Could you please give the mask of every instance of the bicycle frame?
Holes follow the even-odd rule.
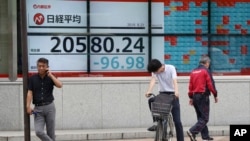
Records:
[[[174,125],[173,121],[172,114],[169,114],[169,116],[164,118],[159,118],[158,116],[157,123],[157,127],[155,135],[155,141],[172,141],[174,134]]]
[[[171,103],[167,104],[162,102],[155,102],[155,101],[151,103],[151,108],[152,116],[156,119],[157,123],[157,127],[155,137],[155,141],[172,141],[172,139],[174,135],[174,127],[173,118],[171,112],[172,108],[172,104]]]

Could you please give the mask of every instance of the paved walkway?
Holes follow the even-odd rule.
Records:
[[[153,138],[155,134],[155,132],[150,132],[145,129],[147,128],[125,128],[123,129],[100,129],[78,130],[57,130],[56,133],[56,137],[57,141],[87,141],[85,140],[92,141],[153,141]],[[229,126],[212,126],[214,127],[209,127],[210,134],[213,138],[214,136],[214,141],[229,141]],[[22,131],[0,131],[0,141],[24,141],[24,132]],[[31,141],[40,141],[35,135],[34,131],[31,131]],[[197,135],[197,141],[202,141],[201,137]],[[187,136],[185,133],[185,140],[185,141],[189,141],[190,140]],[[186,132],[188,128],[184,126],[184,131],[186,134]],[[176,141],[175,137],[173,141]]]
[[[154,141],[154,139],[152,138],[147,138],[145,139],[129,139],[115,140],[116,141]],[[229,136],[214,136],[213,139],[214,137],[214,141],[229,141]],[[189,141],[191,140],[187,137],[185,137],[184,141]],[[202,139],[198,137],[197,136],[197,141],[202,141]],[[115,141],[113,140],[104,140],[107,141]],[[175,137],[172,141],[176,141]],[[99,140],[91,140],[94,141],[101,141]]]

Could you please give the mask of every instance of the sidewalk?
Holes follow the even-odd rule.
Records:
[[[146,138],[144,139],[129,139],[115,140],[104,140],[107,141],[154,141],[154,138]],[[230,141],[229,136],[213,136],[214,140],[212,141],[229,141],[229,139]],[[190,140],[187,136],[186,138],[185,136],[184,141],[190,141]],[[201,138],[197,138],[196,137],[197,141],[202,141]],[[176,138],[172,138],[174,139],[171,141],[177,141]],[[93,141],[101,141],[99,140],[90,140]]]
[[[114,140],[118,141],[122,140],[122,141],[126,140],[131,141],[152,141],[154,136],[155,132],[150,132],[146,130],[148,129],[142,128],[126,128],[122,129],[99,129],[77,130],[58,130],[56,131],[56,135],[57,141],[79,141],[90,140],[94,141],[101,140]],[[227,126],[209,126],[210,134],[214,139],[216,141],[229,141],[229,127]],[[1,131],[0,134],[0,141],[24,141],[24,132],[22,131]],[[31,141],[40,141],[35,135],[34,131],[32,131],[31,134]],[[184,127],[185,136],[185,141],[189,141],[189,139],[186,134],[186,132],[188,128]],[[197,141],[201,141],[201,140],[200,136],[197,136]]]

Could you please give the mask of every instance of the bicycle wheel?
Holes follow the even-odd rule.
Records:
[[[162,139],[163,135],[163,127],[162,120],[158,120],[156,132],[155,139],[155,141],[163,141],[163,137]]]
[[[174,132],[174,126],[172,114],[170,114],[168,118],[167,125],[168,129],[167,127],[168,130],[166,132],[167,135],[166,136],[167,141],[172,141],[173,140]]]

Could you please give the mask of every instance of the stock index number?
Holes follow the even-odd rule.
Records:
[[[115,52],[119,53],[121,48],[121,50],[122,53],[131,53],[136,49],[138,49],[140,53],[142,53],[144,48],[145,48],[143,44],[143,38],[141,37],[134,39],[136,38],[126,37],[122,37],[122,39],[121,41],[117,40],[112,39],[114,38],[108,37],[103,38],[99,37],[94,37],[90,39],[90,51],[93,53],[97,53],[104,52],[108,53]],[[72,52],[82,53],[87,51],[87,38],[85,37],[62,37],[64,38],[56,37],[51,37],[51,40],[55,40],[56,41],[54,45],[51,49],[50,51],[54,53],[61,52],[71,53]],[[120,48],[115,48],[115,46],[119,46],[120,47],[120,43],[123,42],[124,42],[123,47]],[[136,40],[134,43],[133,40]]]
[[[91,44],[90,48],[92,52],[97,53],[102,52],[102,49],[105,52],[109,53],[114,51],[119,52],[117,48],[115,48],[115,43],[114,39],[110,37],[106,37],[102,39],[103,38],[97,37],[93,37],[91,40]],[[125,44],[121,49],[122,52],[124,53],[133,52],[134,49],[139,49],[140,54],[143,50],[145,48],[143,44],[143,38],[141,37],[138,38],[134,44],[133,43],[133,39],[129,37],[123,37],[122,40],[122,42],[125,42]],[[131,47],[132,45],[132,49]]]
[[[63,38],[62,43],[61,45],[61,39],[58,37],[51,37],[51,40],[55,40],[56,42],[56,44],[52,47],[51,52],[61,52],[63,51],[59,48],[62,44],[62,48],[64,52],[70,53],[76,51],[77,53],[81,53],[86,51],[87,48],[86,43],[86,37],[75,37],[77,38],[67,37]],[[75,43],[76,41],[76,45]]]

